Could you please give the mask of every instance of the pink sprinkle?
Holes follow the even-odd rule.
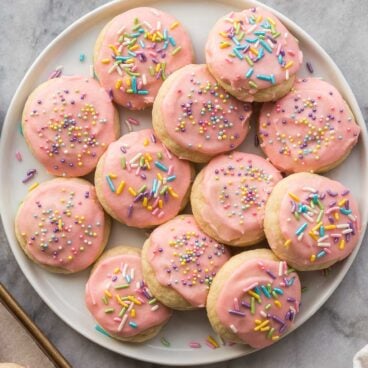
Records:
[[[158,204],[159,200],[159,197],[157,197],[152,206],[154,208],[156,208]]]
[[[287,53],[292,56],[295,56],[295,52],[292,50],[287,50]]]
[[[210,342],[206,341],[206,345],[212,349],[216,349],[216,347],[212,344]]]
[[[228,58],[225,58],[226,62],[230,63],[231,65],[233,62],[234,61]]]
[[[198,342],[190,342],[189,345],[189,347],[194,348],[201,348],[201,344]],[[214,348],[212,345],[210,346],[213,348]]]
[[[114,321],[119,322],[121,322],[122,319],[118,317],[114,317]]]
[[[140,173],[141,168],[139,165],[135,173],[135,174],[137,177]]]
[[[282,43],[279,43],[276,51],[276,56],[278,56],[280,54],[282,45],[280,44]]]
[[[255,282],[253,283],[247,287],[243,289],[243,291],[244,293],[250,291],[248,290],[252,290],[254,287],[258,286],[259,283],[257,282]]]
[[[234,310],[239,311],[240,309],[239,305],[238,298],[234,298]]]
[[[135,119],[132,117],[128,117],[128,119],[127,119],[132,125],[136,125],[136,126],[140,125],[140,122],[136,119]]]
[[[172,157],[172,156],[169,151],[165,145],[163,145],[165,152],[167,156],[171,161]]]
[[[158,216],[158,218],[162,218],[164,215],[165,214],[164,211],[161,211]]]
[[[336,206],[334,207],[333,207],[327,210],[326,213],[327,214],[331,213],[332,212],[341,209],[337,206]]]
[[[15,155],[16,159],[20,162],[22,161],[22,156],[20,152],[18,151],[16,151]]]
[[[174,166],[172,165],[170,165],[168,169],[168,176],[169,176],[173,174]]]
[[[258,264],[263,271],[264,269],[264,264],[262,262],[258,262]]]
[[[155,216],[158,214],[159,210],[159,208],[156,208],[152,211],[152,215]]]

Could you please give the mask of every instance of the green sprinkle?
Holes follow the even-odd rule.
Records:
[[[122,157],[121,160],[121,166],[124,171],[126,168],[126,157]]]
[[[171,54],[174,55],[178,54],[177,53],[181,51],[182,47],[180,46],[179,46],[173,50]]]
[[[255,313],[255,298],[253,297],[251,297],[251,306],[250,310],[252,315],[256,314]]]
[[[125,308],[124,306],[119,313],[119,317],[122,317],[125,313],[127,310],[126,306]]]
[[[302,287],[301,290],[302,293],[306,292],[308,289],[307,287]]]
[[[106,306],[108,303],[108,301],[106,296],[105,295],[102,299],[103,302]]]
[[[107,308],[103,311],[106,313],[111,313],[115,311],[115,308]]]
[[[274,328],[271,328],[268,333],[267,336],[267,338],[271,338],[275,330]]]
[[[130,285],[128,284],[120,284],[122,285],[117,285],[113,287],[116,289],[122,289],[129,288]]]
[[[161,337],[160,341],[162,344],[163,345],[166,347],[170,347],[170,345],[171,345],[169,341],[167,341],[165,337]]]
[[[18,128],[19,132],[23,137],[23,132],[22,123],[19,123],[19,127]]]
[[[253,81],[251,80],[248,82],[250,86],[256,89],[258,88],[257,84]]]
[[[147,189],[147,185],[145,183],[144,186],[143,184],[139,190],[138,189],[138,194],[142,193]]]
[[[155,303],[156,303],[157,299],[156,298],[152,298],[154,299],[149,300],[148,304],[151,305]]]
[[[265,310],[269,310],[267,309],[271,308],[272,305],[271,304],[267,304],[265,307]]]

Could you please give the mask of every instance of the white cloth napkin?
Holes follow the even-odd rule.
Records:
[[[357,352],[353,359],[353,368],[368,368],[368,344],[361,349],[361,350]]]

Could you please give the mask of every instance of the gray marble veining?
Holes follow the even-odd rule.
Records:
[[[318,367],[331,368],[351,366],[353,354],[368,342],[368,293],[367,288],[368,278],[366,265],[368,261],[367,235],[357,258],[347,276],[337,290],[323,307],[307,322],[295,332],[273,346],[253,355],[229,362],[206,366],[209,368],[274,367]],[[47,44],[70,24],[85,13],[106,2],[102,0],[75,1],[71,0],[2,0],[0,12],[0,33],[2,37],[0,43],[0,124],[2,124],[8,106],[18,84],[34,59]],[[368,51],[367,47],[368,25],[366,18],[368,11],[368,2],[363,0],[310,0],[306,2],[291,0],[264,0],[264,3],[273,7],[291,18],[319,42],[322,47],[328,52],[343,72],[357,98],[366,120],[368,116]],[[8,246],[1,226],[0,228],[0,279],[11,292],[26,311],[71,363],[73,367],[93,368],[102,367],[149,367],[153,365],[132,360],[110,352],[94,344],[81,336],[62,322],[44,303],[35,292],[21,272]]]

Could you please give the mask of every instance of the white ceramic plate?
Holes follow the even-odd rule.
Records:
[[[260,5],[257,1],[248,0],[196,1],[122,0],[107,4],[84,16],[67,29],[50,44],[32,65],[20,85],[14,97],[5,120],[1,145],[0,175],[1,179],[0,198],[0,206],[5,230],[14,254],[22,270],[37,292],[56,314],[77,331],[96,343],[121,354],[138,359],[157,363],[175,365],[190,365],[216,362],[234,358],[251,353],[253,349],[240,345],[226,346],[210,351],[204,342],[209,334],[213,335],[204,311],[186,312],[176,312],[173,318],[158,337],[142,345],[125,344],[114,340],[95,331],[95,323],[90,316],[84,304],[84,286],[88,275],[88,271],[72,276],[55,275],[42,270],[27,259],[17,244],[13,229],[14,218],[19,203],[27,192],[28,186],[20,182],[29,168],[38,168],[37,182],[51,178],[31,155],[19,131],[19,124],[24,103],[30,92],[48,77],[49,73],[61,64],[65,74],[78,74],[89,75],[89,66],[92,61],[92,52],[95,40],[102,27],[114,16],[130,8],[145,5],[153,6],[169,12],[176,16],[190,32],[194,43],[198,62],[204,62],[204,45],[209,30],[218,18],[230,11]],[[350,105],[362,130],[359,143],[347,160],[338,168],[328,173],[328,176],[341,181],[351,189],[360,204],[364,234],[367,221],[367,196],[362,194],[368,186],[367,151],[367,134],[363,118],[356,101],[345,79],[334,63],[315,41],[296,25],[284,16],[276,12],[275,13],[299,40],[306,60],[311,61],[315,70],[315,76],[321,76],[335,85],[342,93]],[[318,310],[339,284],[351,265],[357,253],[358,247],[347,260],[334,267],[327,277],[322,276],[321,272],[305,273],[301,274],[302,284],[310,288],[303,296],[301,312],[296,320],[295,328],[301,325]],[[128,228],[118,223],[114,223],[109,246],[117,245],[122,243],[141,246],[146,236],[143,231]],[[121,121],[128,116],[138,118],[142,123],[140,127],[150,126],[150,110],[142,113],[132,113],[126,110],[121,110]],[[242,147],[245,151],[261,154],[260,150],[254,147],[254,127]],[[188,343],[193,340],[202,343],[202,349],[190,349]],[[168,348],[163,346],[159,340],[163,335],[172,345]],[[14,157],[16,151],[21,151],[23,158],[23,162],[17,162]],[[82,53],[86,55],[86,61],[81,63],[78,56]],[[309,74],[303,65],[300,75]],[[123,132],[128,131],[123,124]]]

